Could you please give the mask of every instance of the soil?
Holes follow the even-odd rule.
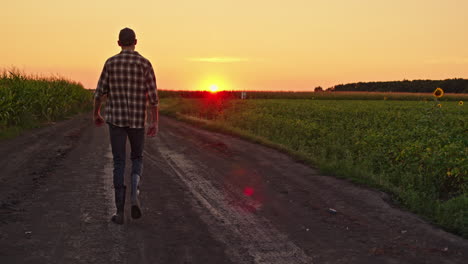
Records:
[[[112,183],[112,160],[107,127],[94,128],[88,114],[31,131],[11,140],[0,142],[0,232],[0,263],[267,263],[464,263],[468,257],[468,241],[431,225],[417,216],[391,204],[387,195],[382,192],[356,185],[348,181],[320,174],[317,170],[295,161],[286,155],[275,150],[226,135],[206,131],[167,117],[161,117],[159,135],[155,138],[147,138],[144,153],[144,169],[141,186],[142,219],[131,219],[128,201],[124,225],[116,225],[109,221],[115,210]],[[127,176],[132,165],[128,159]]]

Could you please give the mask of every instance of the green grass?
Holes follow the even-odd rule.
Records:
[[[43,124],[63,119],[77,113],[90,110],[92,106],[91,102],[92,92],[84,89],[82,85],[78,83],[60,78],[48,77],[50,78],[29,76],[15,71],[9,72],[5,71],[0,74],[0,139],[4,139],[13,137],[25,130],[43,125]]]
[[[388,191],[405,207],[452,232],[468,237],[468,130],[468,108],[455,102],[441,102],[442,107],[436,107],[435,101],[304,100],[220,100],[214,97],[203,99],[163,99],[161,105],[162,112],[194,117],[196,119],[208,120],[212,128],[250,137],[258,142],[265,141],[306,161],[328,174],[349,178],[362,183]]]

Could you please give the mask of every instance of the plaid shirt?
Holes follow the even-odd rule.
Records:
[[[148,101],[151,106],[158,106],[158,100],[155,74],[151,64],[148,60],[135,51],[123,51],[118,54],[108,59],[105,64],[99,80],[95,94],[95,99],[107,94],[107,99],[105,115],[106,122],[120,127],[141,128],[145,128],[146,112],[146,104]]]

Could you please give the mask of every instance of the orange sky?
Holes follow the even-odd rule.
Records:
[[[127,26],[135,29],[138,40],[137,51],[152,61],[157,76],[159,89],[207,89],[215,83],[222,89],[295,90],[310,90],[319,85],[326,88],[339,83],[386,80],[468,78],[468,20],[466,16],[468,0],[324,0],[181,0],[167,1],[147,0],[123,1],[117,0],[81,1],[51,0],[17,0],[1,2],[0,34],[1,38],[0,68],[14,66],[29,73],[56,74],[81,82],[88,88],[94,88],[105,60],[120,51],[116,41],[120,29]]]

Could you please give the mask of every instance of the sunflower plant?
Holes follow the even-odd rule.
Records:
[[[443,97],[444,93],[443,89],[441,88],[436,88],[433,93],[433,94],[436,98],[440,98]]]
[[[439,101],[438,99],[443,97],[444,93],[443,89],[441,88],[436,88],[433,93],[435,101],[436,104],[434,105],[438,108],[441,108],[442,106],[442,105]]]

